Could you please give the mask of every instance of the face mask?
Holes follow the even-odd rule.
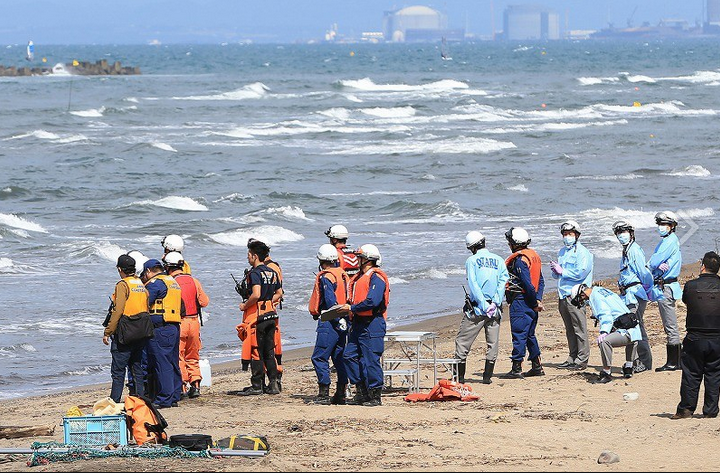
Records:
[[[576,243],[576,239],[575,237],[571,235],[566,235],[568,236],[564,236],[563,239],[564,245],[568,248],[572,247]]]
[[[630,236],[629,232],[625,232],[617,235],[617,239],[623,246],[627,245],[630,241]]]
[[[665,225],[659,225],[658,227],[658,231],[661,237],[664,237],[670,234],[670,227]]]

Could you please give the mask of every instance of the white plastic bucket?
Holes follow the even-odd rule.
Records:
[[[200,386],[210,387],[212,384],[212,379],[211,366],[208,359],[204,359],[199,360],[199,365],[202,378]]]

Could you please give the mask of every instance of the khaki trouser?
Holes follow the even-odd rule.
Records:
[[[586,365],[588,362],[590,351],[587,330],[587,323],[585,310],[578,308],[571,304],[569,296],[559,300],[559,310],[565,326],[566,334],[569,350],[568,362]]]
[[[614,332],[607,335],[599,345],[603,367],[612,367],[613,348],[618,347],[625,347],[626,355],[626,362],[632,362],[636,357],[636,349],[637,343],[630,340],[629,335],[625,335],[619,332]]]
[[[470,351],[472,345],[478,336],[480,331],[484,329],[487,346],[487,352],[486,359],[489,361],[494,361],[498,358],[499,345],[500,321],[496,318],[490,319],[486,317],[479,317],[471,319],[463,315],[456,339],[456,347],[455,358],[465,362]]]

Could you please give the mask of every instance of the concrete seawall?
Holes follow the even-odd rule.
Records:
[[[139,75],[141,72],[139,67],[123,67],[119,61],[110,64],[107,60],[103,59],[92,63],[88,61],[84,61],[62,64],[58,64],[51,68],[45,67],[30,67],[6,66],[0,65],[0,77],[34,76],[37,75],[65,74],[76,75]]]

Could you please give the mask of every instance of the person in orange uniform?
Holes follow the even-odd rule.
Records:
[[[341,267],[351,277],[359,272],[359,260],[357,255],[347,244],[347,240],[349,237],[348,229],[342,225],[333,225],[324,233],[330,240],[330,244],[334,246],[337,250],[338,256],[337,266]]]
[[[184,305],[182,299],[182,291],[178,283],[171,277],[164,272],[163,264],[158,259],[150,259],[144,265],[145,270],[142,277],[149,294],[148,301],[155,334],[147,343],[148,372],[156,377],[157,390],[153,401],[159,408],[176,407],[182,392],[182,376],[179,363],[180,324],[184,310]]]
[[[535,250],[528,248],[531,241],[529,234],[523,228],[514,227],[506,232],[505,236],[512,253],[505,262],[511,279],[507,283],[506,297],[509,307],[510,320],[513,346],[511,371],[501,377],[508,379],[520,379],[531,376],[541,376],[545,374],[541,364],[540,355],[540,348],[535,333],[538,321],[539,314],[543,309],[542,300],[544,289],[544,280],[541,270],[541,259]],[[533,367],[526,372],[522,373],[522,364],[527,350]]]
[[[350,313],[351,325],[344,356],[349,381],[356,386],[356,393],[353,399],[346,401],[350,405],[381,406],[381,393],[383,386],[383,373],[381,358],[384,351],[384,340],[390,287],[387,275],[379,267],[382,260],[380,252],[375,245],[368,244],[361,246],[358,253],[360,265],[360,272],[354,276],[350,283],[349,303],[343,307]]]
[[[334,306],[346,304],[349,284],[349,277],[343,269],[336,266],[338,255],[335,248],[330,244],[324,244],[318,250],[317,257],[320,266],[309,302],[309,311],[313,318],[318,321],[316,342],[311,358],[318,380],[318,395],[315,401],[320,404],[345,404],[348,378],[343,357],[347,339],[347,332],[348,326],[346,317],[342,317],[324,321],[320,319],[321,312]],[[337,374],[337,383],[335,393],[331,400],[329,393],[330,387],[330,373],[329,358],[333,361]]]
[[[190,398],[196,398],[200,396],[200,383],[202,379],[199,363],[200,358],[199,352],[202,347],[200,335],[200,328],[202,324],[202,308],[207,307],[209,303],[209,298],[204,291],[200,282],[193,276],[183,273],[184,260],[182,254],[178,252],[171,252],[164,256],[167,274],[174,278],[180,287],[182,299],[185,309],[185,315],[181,317],[179,355],[179,363],[182,376],[184,393]]]
[[[269,254],[269,247],[261,241],[253,240],[248,243],[248,250],[247,259],[252,268],[246,275],[247,286],[249,290],[249,297],[240,304],[240,308],[243,312],[243,322],[240,326],[246,326],[246,336],[243,346],[253,339],[257,340],[257,347],[259,360],[251,360],[251,386],[241,391],[231,391],[227,394],[247,395],[272,394],[279,394],[277,362],[275,356],[275,321],[278,317],[277,309],[282,295],[282,287],[277,273],[264,264]],[[266,370],[269,383],[266,390],[263,389]]]
[[[116,285],[112,299],[111,313],[103,334],[103,344],[111,346],[112,361],[111,366],[112,385],[110,397],[117,403],[121,402],[122,393],[124,385],[126,370],[131,371],[136,382],[130,394],[144,396],[144,372],[141,366],[142,355],[146,340],[126,345],[119,343],[114,335],[119,321],[122,316],[134,316],[148,311],[148,293],[141,280],[135,277],[135,260],[127,255],[121,255],[117,261],[117,269],[121,279]]]

